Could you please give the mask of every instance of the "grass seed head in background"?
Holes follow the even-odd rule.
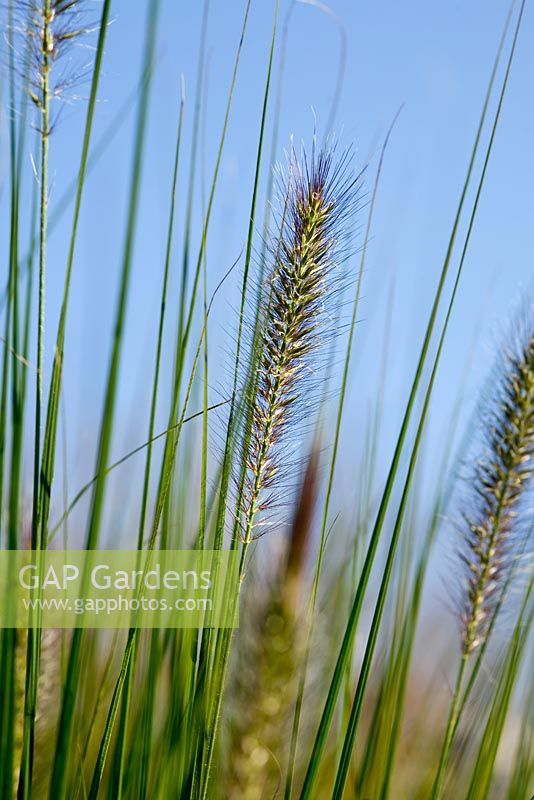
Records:
[[[334,147],[328,145],[318,153],[313,149],[310,159],[305,154],[299,159],[292,152],[287,179],[283,188],[281,218],[278,234],[271,249],[272,267],[265,288],[257,353],[252,353],[257,365],[250,416],[250,435],[247,445],[245,486],[239,509],[242,539],[247,542],[261,534],[266,514],[275,508],[283,468],[281,451],[287,443],[287,437],[303,407],[303,397],[309,402],[310,394],[309,379],[313,372],[313,359],[328,331],[328,306],[336,296],[339,285],[339,266],[345,254],[346,238],[345,225],[355,205],[359,180],[350,169],[350,150],[336,160]]]
[[[36,722],[36,733],[41,743],[36,753],[35,773],[33,788],[37,795],[41,792],[46,793],[47,775],[53,742],[54,727],[57,721],[57,714],[62,682],[61,665],[62,631],[55,629],[47,629],[43,631],[39,676],[39,704]],[[19,630],[17,639],[16,648],[15,719],[15,756],[14,785],[18,784],[20,763],[23,740],[25,679],[26,663],[27,631]]]
[[[319,448],[316,440],[308,457],[297,501],[290,534],[273,573],[267,576],[264,570],[245,586],[245,604],[248,612],[243,618],[233,665],[228,720],[228,742],[223,792],[225,798],[256,798],[276,796],[285,777],[300,664],[304,655],[304,633],[302,600],[306,557],[317,496]]]
[[[283,583],[285,590],[286,603],[294,608],[298,605],[300,585],[302,581],[302,574],[305,567],[311,531],[319,486],[320,439],[318,435],[313,444],[306,463],[306,467],[294,513],[284,566]]]
[[[492,392],[491,408],[486,419],[487,454],[476,465],[473,483],[473,501],[475,508],[465,516],[466,532],[463,558],[469,570],[462,617],[464,653],[470,653],[485,640],[493,610],[500,594],[504,579],[514,557],[521,526],[518,516],[521,501],[531,481],[534,469],[534,329],[531,324],[525,330],[513,354],[508,355],[501,367],[502,372],[498,389]]]

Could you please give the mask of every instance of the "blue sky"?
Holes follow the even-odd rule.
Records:
[[[380,144],[398,107],[405,103],[386,157],[366,267],[347,413],[344,460],[363,447],[363,420],[376,403],[387,318],[390,322],[383,458],[385,463],[399,423],[459,197],[491,67],[505,18],[506,4],[492,0],[438,4],[331,0],[329,7],[341,23],[346,49],[344,79],[333,130],[342,145],[355,145],[355,167],[370,163],[367,190],[371,187]],[[464,421],[468,418],[511,314],[532,283],[533,158],[534,108],[532,97],[534,16],[527,7],[511,79],[436,390],[428,450],[434,456],[444,444],[443,430],[464,377],[468,353],[474,341],[476,348],[467,373]],[[181,74],[186,86],[185,123],[177,214],[174,267],[178,272],[184,215],[202,1],[162,0],[156,64],[120,393],[120,420],[112,451],[116,457],[143,440],[162,270]],[[124,232],[133,123],[132,113],[89,178],[82,212],[67,343],[65,401],[68,413],[69,465],[74,487],[91,475]],[[240,253],[245,240],[274,4],[269,0],[252,0],[208,244],[209,283],[212,289]],[[330,113],[340,55],[340,26],[317,8],[297,3],[289,25],[278,151],[281,161],[291,138],[309,143],[315,123],[321,135]],[[114,0],[95,126],[95,142],[138,81],[147,3]],[[245,0],[211,0],[208,27],[208,75],[203,160],[206,177],[211,178]],[[75,173],[79,157],[79,136],[84,120],[82,101],[69,104],[51,141],[52,206]],[[236,275],[219,298],[210,329],[214,399],[229,380],[226,371],[236,317]],[[51,238],[47,312],[47,351],[50,358],[66,255],[67,216]],[[199,245],[200,179],[195,209],[193,254]],[[268,165],[261,178],[260,209],[264,200]],[[359,238],[366,214],[362,211],[354,225]],[[270,148],[273,106],[271,102],[266,141]],[[280,31],[290,2],[281,0]],[[279,46],[275,55],[274,90],[278,84]],[[175,310],[176,284],[174,280],[170,314]],[[160,428],[165,424],[165,403],[161,403]]]

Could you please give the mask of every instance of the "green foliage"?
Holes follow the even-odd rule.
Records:
[[[332,138],[291,155],[276,198],[273,169],[278,153],[280,111],[291,8],[279,43],[279,6],[272,2],[272,27],[264,43],[265,66],[248,216],[243,222],[243,272],[238,295],[231,369],[220,401],[211,404],[210,312],[224,278],[213,287],[209,236],[217,203],[220,171],[254,3],[246,0],[211,175],[205,186],[204,135],[210,0],[203,2],[193,113],[180,83],[159,284],[159,313],[154,320],[153,372],[140,402],[148,406],[148,425],[134,450],[111,462],[113,437],[119,422],[118,394],[126,350],[130,285],[144,188],[143,174],[158,44],[159,0],[147,0],[140,82],[99,140],[92,141],[113,2],[101,3],[77,176],[49,209],[48,157],[55,145],[53,108],[59,93],[58,57],[86,32],[84,0],[8,0],[5,9],[8,54],[4,81],[14,113],[9,122],[9,193],[1,197],[10,228],[2,306],[2,355],[0,386],[0,547],[27,548],[23,520],[31,519],[31,546],[47,549],[74,509],[85,519],[85,548],[98,549],[107,507],[114,505],[108,482],[136,453],[144,456],[143,476],[130,488],[140,503],[129,548],[229,548],[239,554],[239,593],[225,596],[230,608],[240,606],[240,630],[130,630],[110,636],[104,631],[0,631],[0,796],[4,798],[171,798],[250,800],[274,797],[297,798],[528,800],[534,789],[531,652],[533,616],[529,513],[534,465],[534,334],[530,312],[505,346],[482,427],[487,449],[480,456],[467,453],[473,478],[460,503],[454,491],[458,457],[453,451],[458,412],[443,435],[444,450],[436,496],[423,502],[427,462],[423,449],[433,393],[506,94],[525,4],[511,5],[494,63],[395,445],[383,483],[378,466],[389,367],[385,358],[373,416],[360,420],[364,453],[342,454],[346,406],[359,340],[357,327],[368,249],[391,126],[376,164],[356,165],[350,150],[338,152]],[[92,170],[116,134],[134,99],[136,110],[125,228],[93,479],[61,506],[54,522],[65,354],[70,345],[69,308],[85,189]],[[426,602],[425,582],[435,575],[434,546],[455,506],[463,514],[457,541],[445,542],[452,556],[461,548],[468,575],[449,574],[446,600],[463,591],[461,607],[453,610],[462,634],[452,648],[436,634],[444,613]],[[61,295],[46,299],[48,236],[67,212],[71,214]],[[338,372],[339,300],[347,275],[355,277],[348,330],[341,333],[342,363]],[[338,518],[344,500],[337,495],[348,472],[359,508]],[[223,417],[222,439],[213,448],[207,430],[215,407]],[[58,313],[54,353],[44,352],[44,323]],[[375,172],[369,206],[358,207],[362,176]],[[38,183],[25,167],[24,150],[32,131]],[[314,443],[302,477],[298,463],[311,433]],[[358,258],[352,256],[353,231],[365,230]],[[165,403],[166,430],[157,433],[158,407]],[[27,487],[24,458],[33,461],[33,487]],[[35,414],[29,414],[30,388],[35,380]],[[452,696],[442,667],[456,675]],[[274,102],[270,88],[277,68],[280,81]],[[20,221],[25,200],[30,226],[23,230]],[[442,645],[448,649],[446,663],[437,662]],[[266,157],[265,136],[272,130],[272,144]],[[203,207],[197,231],[196,203]],[[185,219],[177,222],[183,197]]]

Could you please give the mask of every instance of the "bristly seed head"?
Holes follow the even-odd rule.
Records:
[[[462,617],[464,654],[468,654],[485,641],[492,614],[503,586],[504,577],[513,560],[520,527],[518,517],[520,502],[530,485],[534,470],[534,330],[530,328],[515,353],[504,366],[493,408],[487,420],[487,456],[476,465],[473,483],[476,510],[464,516],[466,529],[464,550],[462,557],[468,569]]]
[[[39,113],[44,111],[44,99],[43,94],[46,90],[49,99],[57,100],[63,96],[84,78],[87,69],[85,65],[73,69],[70,58],[67,67],[61,68],[58,62],[67,60],[69,45],[93,29],[85,20],[85,0],[15,0],[14,7],[15,11],[14,34],[19,41],[17,45],[22,63],[19,69],[24,88],[29,94]]]
[[[258,348],[256,378],[251,401],[250,441],[246,458],[247,471],[243,499],[240,509],[242,538],[247,541],[258,536],[257,528],[263,521],[262,517],[276,504],[275,492],[280,480],[282,469],[280,446],[300,404],[306,377],[310,374],[311,358],[320,345],[327,318],[326,307],[336,291],[336,269],[342,259],[346,237],[343,226],[355,205],[359,177],[354,177],[347,168],[351,155],[347,152],[335,162],[333,148],[327,148],[308,160],[304,155],[300,161],[292,156],[287,180],[283,192],[283,209],[278,234],[271,248],[272,265],[266,288],[261,316],[262,324]]]

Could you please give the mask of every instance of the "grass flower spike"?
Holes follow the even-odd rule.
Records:
[[[85,4],[84,0],[19,0],[18,7],[21,33],[31,41],[31,84],[29,88],[30,95],[35,105],[43,116],[48,115],[48,100],[59,99],[80,80],[80,72],[72,71],[70,65],[64,69],[60,62],[66,61],[70,51],[68,45],[88,31],[83,14]],[[43,127],[43,134],[49,134],[50,126]],[[52,70],[54,74],[50,81]]]
[[[501,381],[500,391],[496,393],[493,410],[489,415],[487,428],[488,456],[476,466],[474,485],[476,492],[476,511],[466,517],[467,530],[464,558],[469,570],[463,616],[463,646],[466,653],[473,651],[485,640],[494,607],[514,551],[513,545],[518,535],[517,515],[520,501],[534,472],[534,331],[529,331],[525,341],[509,359]]]
[[[487,443],[486,454],[476,465],[473,483],[474,511],[464,515],[466,530],[462,558],[468,569],[461,619],[463,632],[462,655],[450,708],[449,717],[437,772],[431,796],[432,800],[440,799],[453,738],[472,687],[472,680],[465,684],[472,653],[479,647],[486,646],[494,618],[507,590],[507,577],[520,550],[517,545],[522,526],[518,516],[523,498],[534,474],[534,330],[528,327],[514,353],[506,358],[500,370],[500,381],[494,392],[485,425]]]
[[[339,279],[336,270],[343,256],[342,226],[354,204],[353,200],[358,179],[346,173],[350,153],[346,153],[335,163],[332,149],[325,149],[318,154],[312,153],[310,162],[304,155],[300,163],[292,158],[279,233],[272,249],[273,265],[266,290],[257,360],[257,377],[251,411],[251,432],[246,463],[247,471],[241,508],[242,540],[247,542],[259,535],[258,527],[265,513],[276,505],[276,494],[282,470],[280,451],[283,447],[288,429],[302,405],[303,387],[310,373],[311,359],[321,343],[327,319],[327,305],[335,294]]]

